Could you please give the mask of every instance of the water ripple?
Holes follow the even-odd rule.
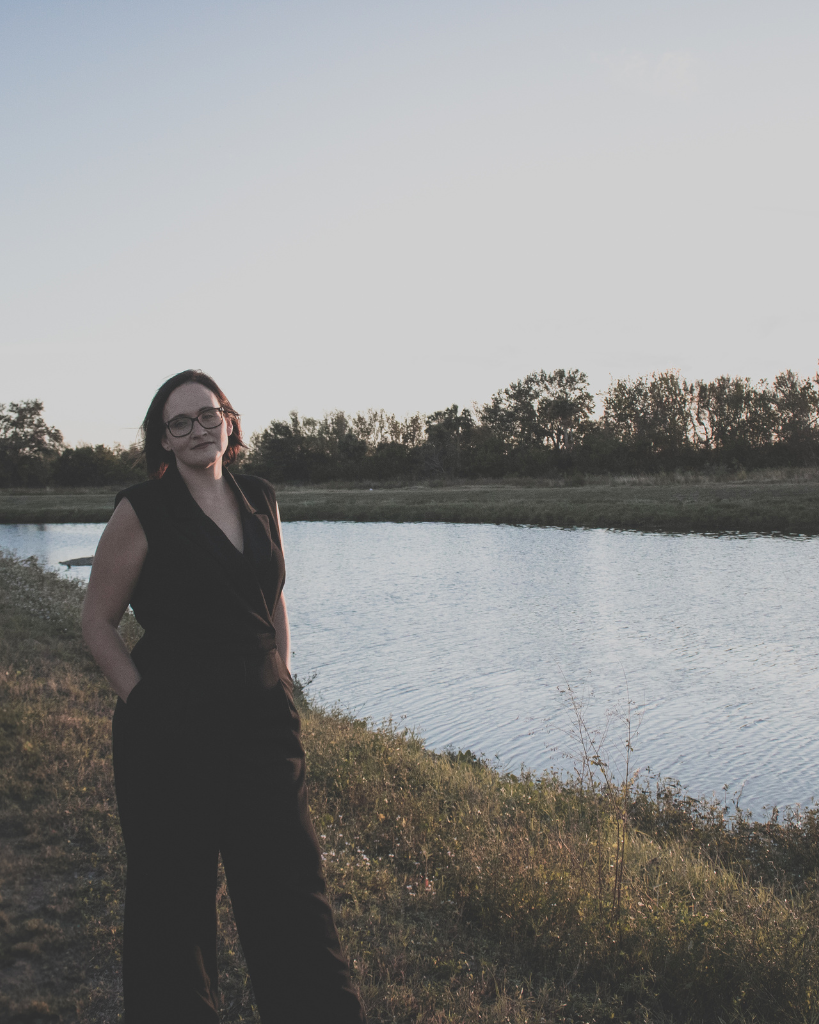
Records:
[[[288,560],[287,598],[292,622],[295,669],[303,678],[315,670],[314,695],[378,722],[388,718],[418,730],[432,748],[471,748],[515,771],[522,762],[535,770],[570,767],[572,719],[558,690],[570,685],[584,697],[588,722],[602,728],[611,709],[624,706],[627,692],[643,716],[634,752],[639,764],[680,779],[694,794],[733,793],[744,785],[743,804],[748,807],[809,801],[819,793],[816,770],[819,750],[816,709],[819,692],[819,538],[726,537],[446,524],[287,523],[284,529]],[[0,546],[38,555],[50,563],[92,553],[102,526],[70,524],[45,527],[0,527]],[[611,747],[622,749],[621,729],[610,723]]]

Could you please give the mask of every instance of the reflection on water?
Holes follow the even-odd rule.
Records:
[[[65,568],[60,562],[93,554],[105,525],[104,524],[36,524],[0,525],[0,548],[25,557],[35,556],[46,566],[59,571],[70,578],[87,580],[90,573],[90,567]]]
[[[447,524],[287,523],[284,529],[288,568],[287,596],[293,630],[294,668],[303,677],[317,671],[311,690],[323,702],[334,702],[377,721],[389,717],[418,729],[430,746],[478,749],[513,771],[522,761],[534,769],[567,765],[560,755],[572,746],[566,732],[571,723],[557,688],[569,684],[587,695],[591,718],[602,724],[606,710],[625,701],[625,686],[645,711],[634,753],[639,764],[682,780],[692,793],[733,792],[745,783],[743,805],[759,810],[766,803],[806,802],[819,793],[814,767],[819,759],[816,700],[819,683],[819,539],[709,537]],[[0,528],[0,545],[54,561],[90,554],[103,527],[92,525]],[[87,568],[65,571],[88,576]]]

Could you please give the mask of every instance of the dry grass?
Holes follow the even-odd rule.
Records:
[[[723,808],[688,804],[673,788],[613,790],[590,782],[568,785],[553,777],[502,776],[467,753],[436,757],[412,736],[306,706],[304,716],[313,814],[325,848],[327,872],[340,930],[373,1022],[528,1024],[563,1021],[804,1022],[819,1019],[816,872],[819,832],[816,814],[761,824],[727,818]],[[81,647],[77,623],[81,588],[28,562],[0,558],[0,1020],[112,1022],[119,1020],[119,958],[124,856],[114,804],[109,748],[113,699]],[[245,968],[224,889],[220,895],[221,961],[226,1022],[255,1021]],[[616,901],[617,830],[628,826],[620,909]]]

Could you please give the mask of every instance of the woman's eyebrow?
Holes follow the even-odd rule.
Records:
[[[208,406],[203,406],[198,409],[195,414],[187,413],[178,413],[170,418],[175,419],[181,416],[187,416],[192,418],[192,415],[198,415],[207,410],[216,409],[220,408],[218,406],[206,405]]]

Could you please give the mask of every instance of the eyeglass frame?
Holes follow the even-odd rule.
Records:
[[[195,417],[189,417],[184,414],[174,417],[168,422],[163,421],[164,425],[171,437],[179,438],[188,436],[193,432],[193,423],[198,423],[205,430],[210,430],[215,429],[223,423],[227,414],[227,410],[221,406],[216,407],[209,407],[201,410],[199,414]],[[170,424],[173,420],[182,418],[183,416],[191,421],[190,429],[185,434],[174,434],[170,428]],[[211,427],[208,427],[201,423],[199,417],[210,411],[220,412],[220,418],[219,423]]]

